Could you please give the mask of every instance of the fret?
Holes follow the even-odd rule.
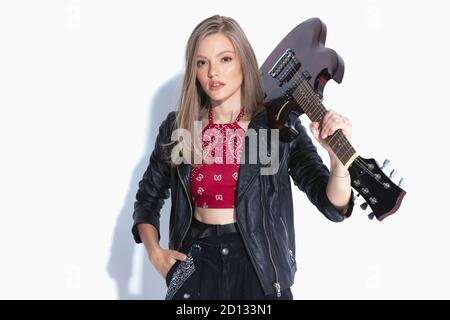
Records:
[[[312,122],[321,122],[327,111],[323,104],[314,92],[306,80],[302,80],[298,86],[294,91],[292,96]],[[356,157],[356,152],[340,129],[333,134],[333,135],[326,138],[325,141],[344,165],[348,168]]]

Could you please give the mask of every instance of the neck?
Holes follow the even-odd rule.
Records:
[[[226,107],[222,105],[217,105],[219,106],[212,107],[212,111],[213,117],[215,123],[232,123],[237,117],[241,110],[241,104],[237,104],[233,106],[228,106]]]

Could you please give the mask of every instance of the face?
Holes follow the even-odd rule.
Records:
[[[204,91],[210,98],[213,106],[227,102],[240,104],[241,87],[243,79],[240,62],[235,52],[232,42],[223,33],[216,33],[206,37],[200,41],[196,61],[196,69],[197,67],[196,77]]]

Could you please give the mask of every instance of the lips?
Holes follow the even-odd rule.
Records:
[[[214,81],[209,83],[209,89],[212,90],[218,90],[224,86],[225,84],[222,82],[218,81]]]

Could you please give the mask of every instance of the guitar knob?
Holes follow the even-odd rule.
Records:
[[[381,165],[381,169],[383,169],[390,165],[391,161],[389,159],[385,159],[382,166]]]
[[[406,182],[406,178],[401,178],[399,182],[399,186],[401,186],[405,184]]]
[[[398,170],[393,169],[390,174],[389,177],[392,178],[396,176],[398,172],[396,171]]]
[[[360,205],[361,209],[366,210],[368,205],[368,204],[369,203],[365,202]]]
[[[368,213],[368,217],[371,221],[374,217],[374,213],[372,211],[369,215]]]

